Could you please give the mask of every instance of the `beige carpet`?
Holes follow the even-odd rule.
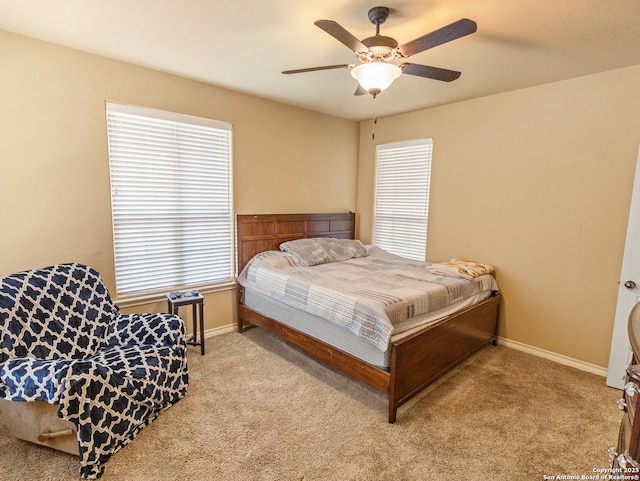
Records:
[[[388,425],[386,396],[313,360],[263,330],[253,328],[242,334],[232,333],[208,339],[204,358],[196,347],[189,350],[190,384],[187,396],[161,416],[107,463],[103,480],[427,480],[542,480],[545,476],[593,474],[593,469],[608,466],[607,448],[615,444],[621,414],[615,404],[621,393],[605,386],[603,378],[501,346],[485,348],[399,410],[397,423]],[[79,480],[76,457],[14,439],[8,436],[0,417],[0,479],[8,481],[29,480]]]

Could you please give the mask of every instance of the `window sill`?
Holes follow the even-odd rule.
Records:
[[[156,293],[144,294],[137,296],[127,297],[113,301],[120,308],[126,308],[139,305],[151,304],[159,302],[166,302],[166,294],[174,290],[189,290],[197,288],[200,293],[204,295],[212,293],[235,289],[236,285],[236,281],[229,281],[214,285],[195,287],[186,287],[179,289],[174,289],[161,293]]]

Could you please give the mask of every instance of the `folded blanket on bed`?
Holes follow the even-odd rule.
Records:
[[[461,278],[471,280],[481,275],[494,273],[494,268],[490,265],[477,263],[469,260],[453,259],[451,261],[442,263],[435,263],[426,267],[427,271],[434,274]]]

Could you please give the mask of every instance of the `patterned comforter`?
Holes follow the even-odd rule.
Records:
[[[487,291],[497,291],[498,287],[492,275],[483,275],[471,280],[429,273],[425,269],[430,263],[406,259],[389,253],[375,246],[369,246],[369,256],[304,267],[290,254],[278,251],[267,251],[254,256],[237,279],[241,285],[253,288],[284,304],[323,318],[342,326],[371,343],[383,351],[387,350],[395,324],[406,319],[443,308],[453,303]]]

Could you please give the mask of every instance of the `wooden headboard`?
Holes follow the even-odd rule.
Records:
[[[279,245],[283,242],[302,238],[319,237],[329,237],[349,239],[353,239],[355,235],[355,213],[303,214],[280,214],[240,215],[236,216],[237,227],[238,273],[240,273],[246,264],[254,255],[267,250],[279,250]]]

